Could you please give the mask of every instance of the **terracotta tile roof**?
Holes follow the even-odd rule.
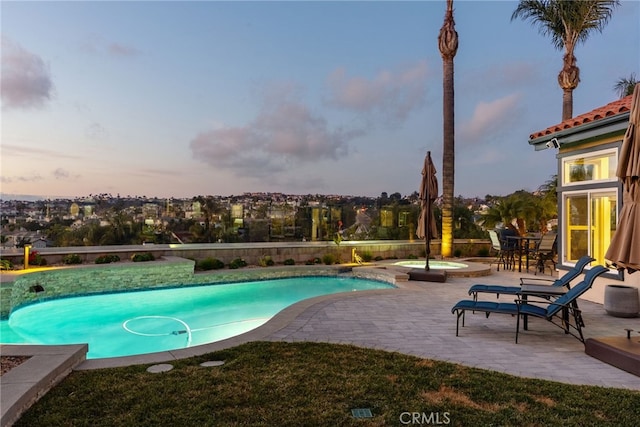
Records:
[[[529,136],[531,140],[556,133],[557,132],[575,127],[587,123],[626,112],[630,110],[631,106],[631,102],[632,94],[621,99],[615,101],[586,113],[564,121],[556,125],[551,126],[543,130],[534,133]]]

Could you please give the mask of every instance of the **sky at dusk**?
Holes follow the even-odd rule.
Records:
[[[442,62],[436,42],[447,4],[443,1],[257,2],[187,1],[51,2],[1,1],[2,42],[1,193],[55,198],[104,193],[153,197],[184,197],[269,192],[379,196],[382,192],[408,194],[418,190],[425,153],[430,150],[440,178],[442,169]],[[557,172],[556,150],[535,151],[528,143],[529,135],[561,121],[562,93],[556,79],[562,65],[562,54],[528,22],[510,20],[517,1],[453,1],[459,46],[455,61],[455,194],[465,196],[506,195],[520,189],[535,190]],[[602,33],[595,33],[575,50],[582,81],[574,93],[574,116],[617,100],[613,86],[619,79],[640,71],[640,1],[623,1]]]

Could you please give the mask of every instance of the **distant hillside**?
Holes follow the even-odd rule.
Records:
[[[36,195],[30,195],[12,194],[0,193],[0,200],[7,200],[30,201],[34,201],[45,200],[46,198],[53,199],[58,198],[56,197],[47,197]]]

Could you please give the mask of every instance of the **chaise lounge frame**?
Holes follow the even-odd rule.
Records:
[[[517,317],[515,342],[518,343],[520,324],[520,318],[529,316],[542,318],[563,329],[566,334],[570,334],[584,343],[584,337],[582,331],[584,324],[580,310],[576,303],[577,298],[591,288],[596,278],[609,270],[602,266],[598,265],[593,267],[585,273],[584,280],[553,301],[547,299],[540,295],[543,299],[534,301],[523,298],[517,299],[512,303],[502,303],[486,301],[468,300],[459,301],[450,311],[456,315],[456,336],[459,336],[459,326],[461,318],[463,328],[465,321],[465,312],[469,310],[485,312],[487,319],[491,313],[510,314]]]
[[[521,285],[536,284],[542,282],[549,282],[547,286],[564,287],[570,290],[570,282],[577,278],[584,270],[586,266],[596,259],[586,255],[578,260],[575,265],[562,276],[554,281],[548,279],[536,278],[520,278]],[[475,284],[470,287],[468,293],[473,296],[473,299],[477,301],[478,297],[478,293],[495,293],[497,298],[501,295],[519,295],[522,291],[522,286],[509,286],[482,284]]]

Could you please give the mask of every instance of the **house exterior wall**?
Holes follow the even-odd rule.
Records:
[[[580,156],[586,157],[614,150],[617,159],[629,118],[628,110],[601,118],[596,117],[595,113],[608,109],[606,106],[581,116],[585,117],[593,115],[589,121],[582,124],[573,124],[569,122],[564,126],[559,126],[552,132],[540,132],[533,135],[529,142],[537,150],[552,148],[546,142],[553,140],[559,145],[557,157],[558,183],[558,264],[561,276],[563,270],[573,265],[575,258],[588,253],[598,259],[593,263],[606,264],[604,257],[617,223],[622,206],[622,187],[618,179],[614,176],[604,179],[587,179],[568,182],[562,175],[567,173],[567,161]],[[622,285],[640,288],[640,272],[630,274],[612,269],[610,273],[605,274],[596,280],[592,289],[585,294],[584,299],[603,304],[607,285]],[[575,250],[571,252],[571,240],[579,228],[571,223],[577,215],[592,221],[581,230],[584,236],[588,236],[589,243],[582,254]],[[599,226],[609,230],[596,230],[591,225],[597,222],[597,208],[602,213]],[[584,196],[581,204],[571,204],[569,199]],[[606,212],[606,207],[610,207],[610,212]],[[601,201],[607,197],[606,203]]]

